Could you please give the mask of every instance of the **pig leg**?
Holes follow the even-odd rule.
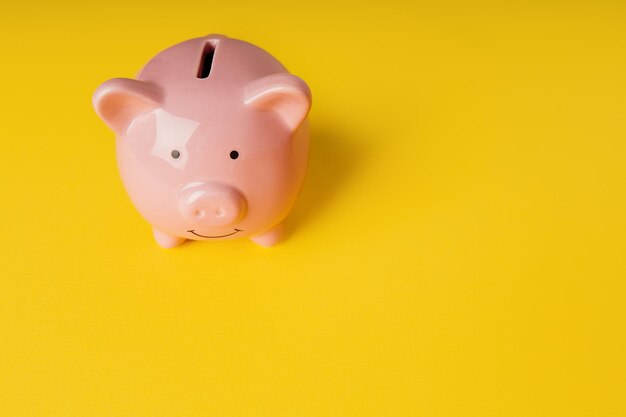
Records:
[[[159,230],[153,227],[153,233],[156,241],[161,247],[166,248],[172,248],[180,245],[186,241],[186,239],[179,237],[170,235]]]
[[[282,238],[284,234],[284,225],[285,224],[281,223],[264,233],[251,237],[250,239],[257,244],[265,247],[269,247],[274,245],[279,242]]]

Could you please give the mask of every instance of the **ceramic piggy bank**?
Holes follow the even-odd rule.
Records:
[[[182,42],[160,53],[147,63],[135,79],[116,78],[105,82],[95,91],[93,102],[96,112],[117,135],[116,148],[118,165],[125,188],[140,214],[151,224],[156,241],[167,248],[179,245],[187,239],[208,241],[246,237],[263,246],[271,246],[280,240],[283,233],[282,224],[297,198],[306,173],[309,142],[308,114],[311,104],[310,90],[305,82],[290,73],[270,54],[251,44],[217,34]]]

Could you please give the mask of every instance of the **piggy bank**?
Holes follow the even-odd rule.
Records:
[[[156,242],[166,248],[178,246],[188,239],[209,241],[247,237],[262,246],[272,246],[283,237],[283,221],[295,203],[306,174],[309,143],[309,127],[307,116],[311,106],[311,94],[306,82],[288,72],[283,65],[267,52],[249,43],[219,35],[210,35],[182,42],[163,51],[150,60],[134,79],[115,78],[100,84],[92,98],[97,115],[116,133],[116,156],[122,180],[133,204],[152,227]]]

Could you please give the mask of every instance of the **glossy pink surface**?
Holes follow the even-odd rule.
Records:
[[[251,44],[219,35],[210,35],[180,43],[158,54],[140,71],[136,80],[119,78],[106,81],[95,92],[93,101],[97,114],[117,133],[117,159],[123,182],[134,205],[153,227],[156,241],[164,247],[174,247],[187,239],[214,240],[247,237],[264,246],[271,246],[281,239],[282,222],[292,208],[304,180],[308,156],[309,130],[306,118],[311,104],[311,94],[305,82],[290,73],[270,54]]]

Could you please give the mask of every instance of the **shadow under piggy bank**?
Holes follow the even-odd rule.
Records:
[[[316,217],[321,216],[328,210],[332,210],[332,202],[338,198],[347,179],[356,174],[363,159],[364,148],[355,146],[355,141],[351,139],[349,134],[327,124],[312,124],[308,171],[302,191],[292,211],[286,220],[286,229],[287,239],[311,222],[315,223]]]

